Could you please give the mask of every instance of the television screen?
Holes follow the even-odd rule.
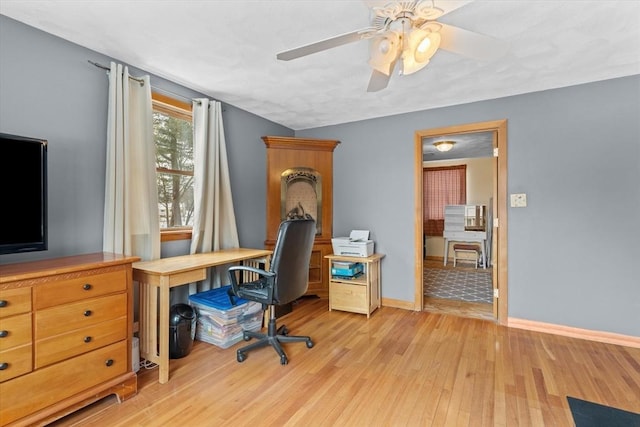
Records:
[[[0,199],[2,206],[0,210],[0,254],[17,253],[35,251],[42,251],[47,249],[47,140],[31,138],[0,133]]]

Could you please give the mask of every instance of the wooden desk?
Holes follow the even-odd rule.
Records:
[[[250,249],[241,248],[223,250],[214,252],[173,257],[143,262],[137,262],[133,264],[133,279],[140,283],[140,356],[159,365],[159,382],[163,384],[169,380],[169,292],[170,288],[206,279],[207,275],[207,268],[241,262],[246,260],[263,259],[267,265],[272,251],[261,249]]]

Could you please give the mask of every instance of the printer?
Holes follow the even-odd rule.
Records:
[[[367,257],[372,255],[374,250],[374,242],[369,239],[369,230],[351,230],[349,237],[336,237],[332,238],[332,246],[334,254],[338,255],[360,257]]]

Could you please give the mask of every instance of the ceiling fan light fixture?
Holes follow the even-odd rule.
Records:
[[[442,152],[446,152],[451,150],[455,144],[455,141],[447,140],[443,140],[445,141],[438,141],[433,144],[438,151]]]
[[[369,63],[372,68],[389,76],[392,71],[391,63],[392,65],[398,57],[399,45],[398,35],[392,32],[383,36],[372,39],[370,46],[370,58]]]
[[[403,51],[403,74],[408,75],[416,72],[423,68],[428,64],[430,59],[435,53],[439,47],[441,38],[439,33],[426,30],[419,28],[414,28],[408,36],[406,45]]]
[[[414,52],[415,57],[417,62],[429,61],[436,52],[440,46],[441,38],[440,34],[436,32],[427,32],[427,33],[418,44]]]

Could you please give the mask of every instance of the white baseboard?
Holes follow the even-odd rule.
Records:
[[[590,330],[560,325],[528,320],[509,317],[507,326],[517,328],[546,333],[606,343],[636,348],[640,348],[640,337],[631,336],[608,332]]]

